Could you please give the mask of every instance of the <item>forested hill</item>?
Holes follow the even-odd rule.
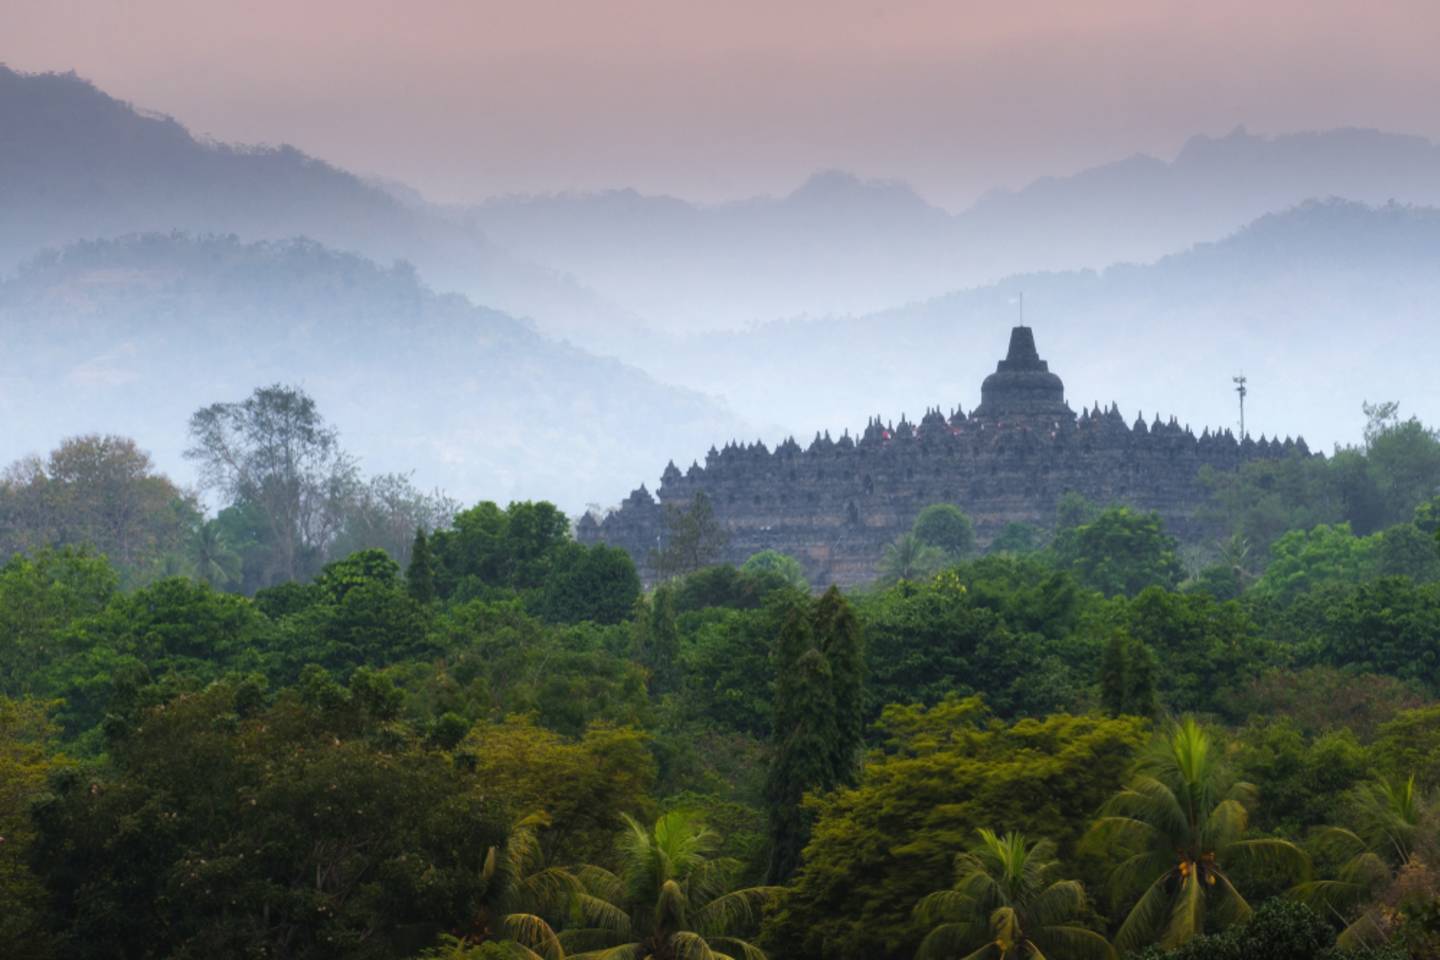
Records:
[[[981,381],[1004,353],[1006,331],[1019,317],[1018,295],[1024,294],[1024,320],[1034,326],[1041,354],[1064,380],[1072,407],[1118,401],[1127,416],[1173,413],[1196,428],[1235,423],[1231,376],[1244,372],[1251,378],[1250,428],[1257,434],[1303,434],[1315,450],[1358,439],[1363,400],[1392,399],[1421,419],[1440,419],[1433,379],[1440,364],[1434,305],[1440,297],[1440,210],[1325,201],[1263,217],[1230,236],[1145,265],[1118,265],[1102,271],[1034,273],[873,314],[775,323],[741,333],[697,338],[671,351],[670,368],[699,390],[724,390],[744,416],[748,398],[761,395],[770,417],[815,428],[857,428],[871,414],[920,416],[928,404],[975,406]]]
[[[0,462],[49,449],[58,436],[98,430],[132,436],[155,453],[160,466],[179,479],[191,474],[181,459],[187,419],[200,405],[242,399],[258,386],[278,381],[304,385],[369,471],[414,471],[417,485],[437,485],[463,499],[549,498],[574,511],[591,499],[613,503],[670,457],[700,455],[715,439],[744,433],[714,400],[661,384],[630,367],[545,338],[522,321],[455,296],[433,294],[405,264],[390,268],[304,240],[248,244],[233,238],[150,235],[75,245],[36,259],[0,288],[0,422]]]
[[[427,281],[513,313],[533,316],[551,331],[606,330],[634,322],[564,276],[509,254],[478,232],[406,204],[351,174],[288,146],[237,146],[199,140],[173,118],[147,113],[111,97],[73,74],[22,74],[0,66],[0,266],[1,274],[47,246],[147,231],[236,234],[249,241],[305,236],[385,262],[402,258],[416,264]]]

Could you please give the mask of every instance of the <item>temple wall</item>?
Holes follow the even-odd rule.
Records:
[[[972,518],[980,545],[985,546],[1011,521],[1046,528],[1052,524],[1057,500],[1073,491],[1100,505],[1121,504],[1159,513],[1172,533],[1184,538],[1198,534],[1195,515],[1207,495],[1197,478],[1202,466],[1229,472],[1248,460],[1308,453],[1302,442],[1237,442],[1229,433],[1197,436],[1173,423],[1127,426],[1114,408],[1108,413],[1088,412],[1074,421],[998,423],[929,414],[918,430],[903,424],[892,431],[873,422],[859,442],[819,438],[805,451],[790,440],[772,452],[759,445],[729,445],[683,474],[671,464],[654,499],[642,488],[600,524],[583,524],[578,534],[583,541],[612,543],[630,552],[649,581],[649,553],[665,539],[663,504],[683,509],[702,490],[731,536],[726,560],[738,564],[757,551],[772,548],[799,558],[813,584],[852,586],[872,581],[885,547],[910,527],[920,510],[933,503],[952,503]]]

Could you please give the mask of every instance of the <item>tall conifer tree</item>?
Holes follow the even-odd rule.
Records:
[[[851,607],[837,588],[832,585],[817,603],[814,618],[816,644],[829,663],[835,709],[834,720],[836,734],[831,751],[831,763],[836,783],[846,785],[854,783],[863,736],[865,658],[860,625]]]
[[[835,709],[831,670],[823,654],[816,647],[807,611],[798,605],[786,618],[777,646],[777,672],[773,752],[765,790],[769,816],[769,850],[768,883],[781,883],[795,871],[809,833],[808,818],[801,805],[805,792],[834,786],[833,752],[836,738]]]
[[[423,528],[417,527],[406,575],[408,590],[411,596],[420,603],[428,603],[435,598],[435,580],[433,562],[428,539]]]
[[[782,883],[794,873],[809,835],[809,819],[801,804],[805,794],[854,783],[857,756],[863,734],[863,649],[859,624],[844,597],[833,588],[812,607],[808,600],[795,605],[786,618],[776,645],[776,683],[772,756],[766,787],[770,844],[769,883]]]

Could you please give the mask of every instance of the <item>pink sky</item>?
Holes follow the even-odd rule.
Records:
[[[1223,134],[1240,122],[1259,133],[1364,125],[1440,138],[1439,4],[1433,0],[1248,0],[1181,3],[1129,0],[892,2],[747,0],[249,0],[0,0],[0,60],[20,70],[75,70],[117,96],[176,117],[199,133],[243,142],[286,142],[350,168],[408,181],[438,199],[474,199],[502,192],[628,186],[710,200],[789,189],[815,169],[841,167],[869,176],[906,179],[935,201],[958,209],[991,185],[1012,185],[1142,151],[1168,157],[1193,133]]]

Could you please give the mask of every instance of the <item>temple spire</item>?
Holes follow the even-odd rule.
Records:
[[[996,372],[987,377],[981,387],[982,402],[972,416],[982,419],[999,420],[1025,420],[1035,418],[1051,430],[1058,421],[1073,421],[1075,415],[1064,402],[1064,387],[1060,378],[1049,371],[1047,363],[1039,357],[1032,328],[1021,325],[1012,328],[1006,357],[997,363]]]
[[[1023,325],[1012,328],[1006,359],[997,366],[1000,371],[1048,370],[1048,364],[1039,357],[1034,338],[1032,328]]]

